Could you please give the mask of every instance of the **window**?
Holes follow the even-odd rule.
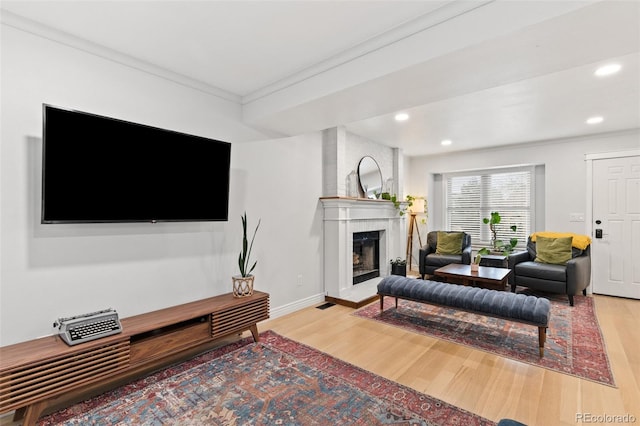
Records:
[[[506,169],[495,169],[462,173],[444,174],[444,179],[446,187],[445,192],[446,215],[445,222],[447,229],[463,231],[471,235],[473,246],[489,246],[492,236],[488,225],[483,223],[483,218],[489,218],[492,211],[500,212],[501,222],[497,227],[497,238],[507,241],[514,237],[518,239],[518,247],[524,247],[531,230],[531,225],[534,221],[535,180],[534,167],[517,167]],[[509,229],[514,224],[518,229],[515,234]]]

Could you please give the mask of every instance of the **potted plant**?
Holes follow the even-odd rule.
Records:
[[[497,230],[496,225],[500,224],[501,218],[499,212],[491,212],[490,218],[483,218],[483,223],[489,225],[492,236],[491,240],[492,246],[492,250],[495,252],[501,252],[505,255],[509,255],[513,251],[516,246],[518,242],[517,238],[511,238],[508,243],[502,241],[497,239]],[[513,231],[511,232],[516,232],[517,228],[515,224],[509,227]]]
[[[402,259],[399,257],[395,258],[397,259],[392,259],[390,260],[391,268],[391,274],[395,275],[406,276],[406,259]]]
[[[240,274],[232,277],[233,283],[233,293],[234,297],[243,297],[253,295],[253,288],[254,276],[250,274],[256,266],[257,262],[256,260],[249,268],[251,253],[255,237],[261,221],[259,220],[249,244],[247,236],[247,222],[246,211],[242,217],[243,237],[242,250],[239,255],[238,259],[238,263]]]
[[[471,265],[471,271],[478,271],[479,269],[480,264],[482,256],[483,255],[490,254],[490,250],[486,248],[481,248],[477,253],[472,264]]]

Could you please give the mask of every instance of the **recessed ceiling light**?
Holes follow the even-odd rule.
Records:
[[[600,67],[596,70],[594,74],[599,77],[608,76],[616,73],[620,70],[622,66],[621,65],[616,63],[611,63],[613,64],[608,64]]]
[[[591,125],[593,124],[597,124],[603,122],[603,117],[601,116],[593,116],[595,117],[591,117],[586,120],[586,123]]]
[[[395,120],[398,121],[405,121],[409,119],[409,115],[406,113],[399,113],[395,115]]]
[[[442,140],[441,143],[442,146],[448,146],[452,144],[452,141],[447,139],[448,140]]]

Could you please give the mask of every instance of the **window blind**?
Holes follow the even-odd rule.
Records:
[[[512,238],[518,238],[518,247],[524,247],[527,238],[530,233],[534,210],[534,167],[518,167],[507,169],[476,171],[471,173],[449,174],[444,175],[446,186],[445,196],[447,229],[463,231],[471,235],[473,246],[489,246],[492,236],[488,224],[484,224],[482,220],[490,217],[491,212],[498,211],[501,217],[501,223],[496,226],[497,232],[497,238],[507,242]],[[515,234],[510,228],[513,224],[518,228]]]

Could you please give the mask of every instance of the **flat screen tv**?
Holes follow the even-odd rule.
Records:
[[[228,221],[228,206],[231,144],[229,143],[83,112],[59,108],[43,103],[42,223],[154,222],[167,221]]]

